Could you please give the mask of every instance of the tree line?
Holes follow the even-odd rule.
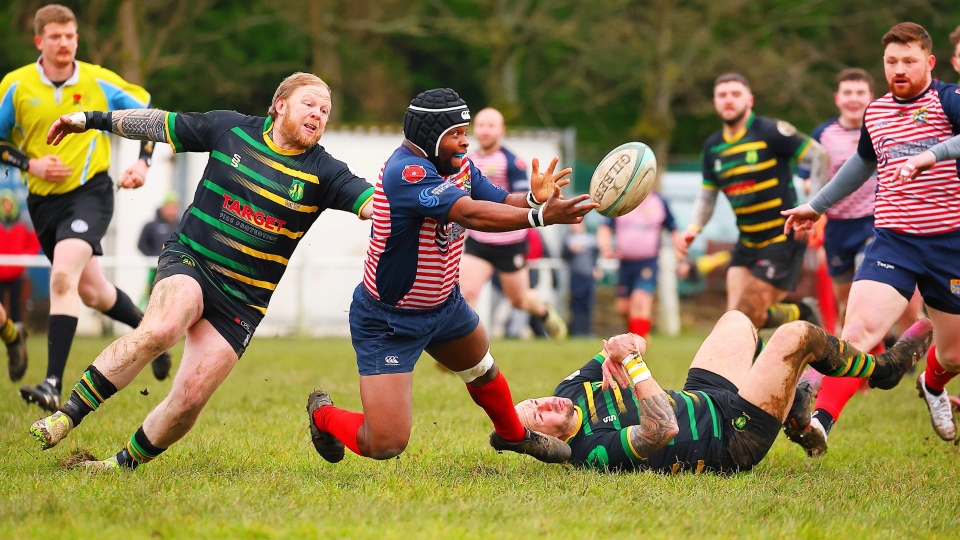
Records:
[[[310,70],[325,79],[333,90],[336,124],[401,124],[404,107],[417,92],[442,85],[456,89],[475,111],[487,105],[502,109],[510,125],[577,128],[578,158],[596,162],[608,149],[630,139],[650,143],[662,163],[671,155],[697,156],[704,138],[719,127],[711,102],[713,81],[720,73],[737,70],[751,79],[758,113],[789,120],[805,131],[836,113],[832,97],[836,72],[845,67],[863,67],[877,79],[876,94],[884,93],[880,38],[891,25],[908,19],[925,26],[933,38],[938,64],[934,76],[955,81],[948,59],[952,51],[947,36],[960,22],[960,4],[954,0],[799,0],[246,0],[90,0],[62,2],[77,13],[80,36],[79,59],[103,65],[150,89],[154,106],[177,111],[229,109],[263,116],[278,82],[293,70]],[[33,12],[47,1],[10,0],[0,14],[0,70],[7,72],[37,59],[32,28]]]

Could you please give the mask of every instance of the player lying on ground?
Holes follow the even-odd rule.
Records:
[[[169,142],[175,151],[208,151],[211,155],[193,201],[177,229],[177,239],[168,241],[160,257],[155,288],[142,324],[103,351],[76,384],[68,402],[53,415],[35,422],[30,430],[45,450],[57,444],[88,415],[131,381],[147,363],[176,342],[186,332],[183,359],[169,394],[148,416],[126,446],[108,460],[83,462],[91,468],[134,468],[157,457],[192,428],[206,402],[234,368],[266,311],[268,303],[299,241],[324,209],[332,208],[369,218],[373,187],[318,145],[332,108],[329,86],[313,74],[297,73],[285,79],[276,90],[267,118],[246,116],[232,111],[176,114],[154,109],[67,114],[51,126],[47,141],[57,144],[68,134],[97,128],[129,138]]]
[[[468,147],[466,136],[470,113],[466,103],[450,88],[423,91],[410,103],[404,118],[404,141],[385,164],[374,193],[371,237],[362,283],[356,288],[350,310],[350,331],[357,358],[363,414],[339,409],[322,389],[309,394],[307,409],[311,436],[318,453],[328,462],[338,462],[344,457],[344,445],[357,455],[386,460],[401,454],[408,444],[412,421],[413,368],[424,351],[460,377],[474,402],[488,415],[495,427],[489,441],[494,448],[527,454],[546,462],[561,462],[569,459],[569,448],[561,441],[524,428],[516,414],[507,382],[492,357],[485,328],[459,291],[458,278],[465,229],[494,232],[523,229],[557,223],[579,223],[597,204],[585,204],[586,194],[566,200],[559,194],[570,168],[555,173],[556,157],[544,173],[535,158],[532,163],[531,192],[512,194],[492,184],[466,156]]]
[[[779,327],[754,362],[758,340],[756,330],[745,314],[733,310],[722,316],[693,359],[683,391],[662,390],[642,359],[647,343],[635,334],[618,335],[604,342],[604,350],[558,385],[553,396],[523,400],[515,408],[526,427],[563,439],[571,446],[573,464],[603,470],[619,471],[648,469],[673,473],[682,471],[730,473],[747,471],[763,460],[786,420],[809,423],[811,398],[806,392],[796,392],[798,378],[808,365],[825,375],[868,378],[872,386],[887,389],[895,387],[908,369],[924,354],[932,339],[932,324],[924,318],[909,328],[888,352],[875,356],[863,353],[812,324],[798,320]],[[803,399],[794,407],[794,394]],[[620,392],[632,385],[632,393]]]

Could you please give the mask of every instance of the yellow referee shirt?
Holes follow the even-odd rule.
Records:
[[[25,174],[29,191],[37,196],[67,193],[81,186],[96,174],[107,171],[110,164],[110,143],[107,133],[93,130],[70,135],[58,146],[46,145],[46,136],[50,127],[61,115],[82,111],[101,111],[149,107],[150,94],[142,87],[129,83],[113,72],[96,65],[76,61],[73,75],[59,87],[55,86],[44,73],[39,61],[33,64],[25,66],[7,74],[0,82],[0,138],[11,142],[30,158],[38,158],[55,153],[73,172],[70,178],[60,183],[49,182],[30,174]]]

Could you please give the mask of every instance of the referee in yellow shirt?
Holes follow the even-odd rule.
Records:
[[[47,4],[35,13],[34,42],[41,55],[38,61],[7,74],[0,84],[0,160],[24,170],[29,192],[28,208],[45,255],[51,260],[47,379],[37,385],[21,387],[20,394],[27,403],[37,403],[43,410],[56,411],[60,404],[61,381],[76,329],[80,302],[130,327],[138,326],[143,314],[125,293],[107,281],[93,255],[103,255],[100,242],[112,217],[114,202],[113,184],[108,175],[110,160],[110,142],[106,132],[90,131],[55,147],[46,144],[45,137],[50,125],[63,114],[88,110],[110,110],[149,107],[150,96],[145,89],[129,83],[107,69],[75,60],[78,38],[76,18],[68,7]],[[151,161],[153,143],[142,144],[139,160],[124,172],[118,184],[126,189],[142,186]],[[161,380],[168,376],[171,364],[169,353],[164,353],[152,363],[155,376]]]

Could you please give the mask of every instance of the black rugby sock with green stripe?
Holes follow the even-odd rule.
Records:
[[[141,426],[131,438],[127,445],[117,453],[115,457],[119,465],[131,469],[135,469],[140,465],[151,461],[167,449],[157,447],[150,442]]]
[[[844,377],[867,378],[873,377],[884,378],[892,375],[893,368],[890,361],[878,361],[878,357],[860,351],[848,342],[827,334],[827,345],[822,357],[810,363],[810,366],[825,375],[835,377]]]
[[[72,420],[75,427],[79,425],[85,416],[98,409],[101,404],[116,393],[117,389],[94,365],[90,365],[74,387],[68,400],[59,410],[65,414]]]

